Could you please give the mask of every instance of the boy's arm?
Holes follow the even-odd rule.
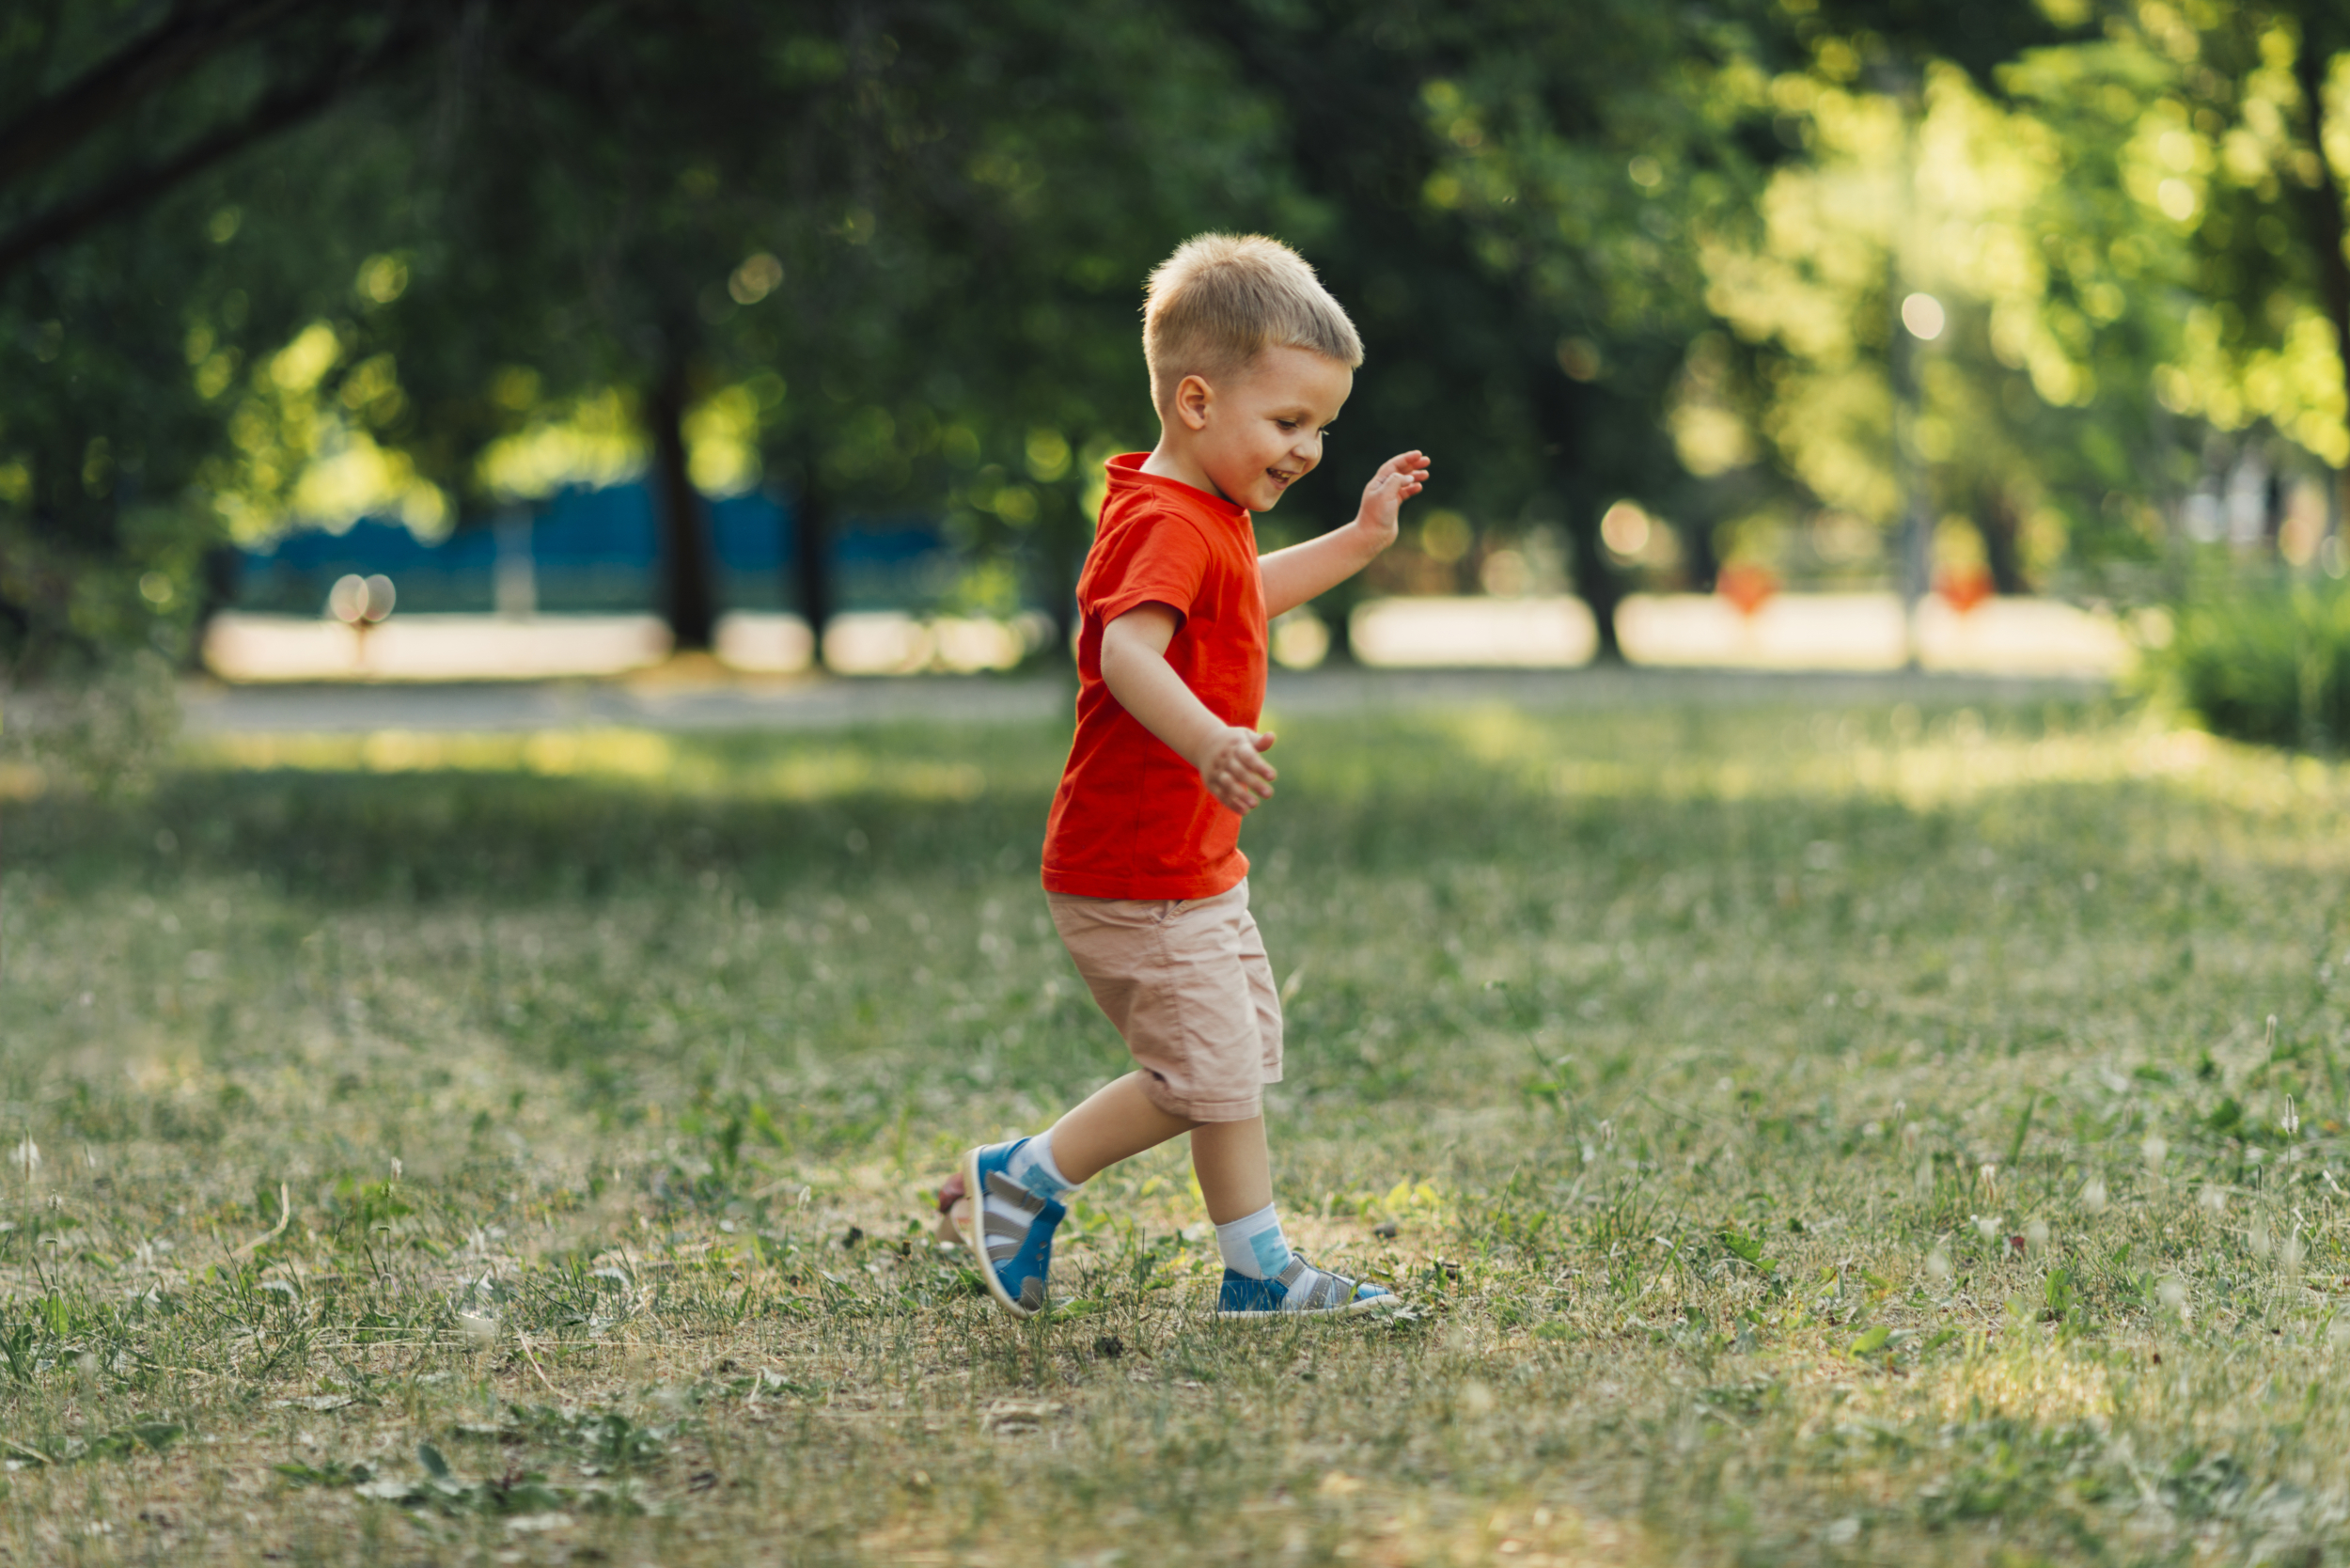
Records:
[[[1393,458],[1380,467],[1365,490],[1361,508],[1354,521],[1315,539],[1266,555],[1260,559],[1267,616],[1272,619],[1304,604],[1358,572],[1397,539],[1401,504],[1424,488],[1431,461],[1417,449]]]
[[[1164,604],[1147,603],[1114,619],[1104,629],[1100,658],[1104,682],[1122,708],[1198,770],[1213,797],[1242,816],[1272,794],[1276,770],[1260,754],[1274,745],[1274,736],[1226,724],[1205,706],[1163,657],[1181,621],[1177,611]]]

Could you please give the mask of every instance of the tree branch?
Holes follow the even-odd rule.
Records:
[[[86,72],[78,81],[30,108],[0,131],[0,184],[8,183],[55,161],[117,118],[121,113],[187,74],[212,55],[287,16],[324,7],[324,0],[230,0],[206,8],[176,10],[164,24]]]
[[[201,170],[323,110],[360,83],[415,51],[426,40],[423,29],[414,27],[388,39],[350,67],[269,97],[241,122],[213,133],[169,159],[131,171],[89,196],[68,202],[32,219],[0,238],[0,280],[42,251],[70,241],[97,225],[158,196]]]

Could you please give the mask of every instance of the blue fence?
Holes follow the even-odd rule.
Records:
[[[636,612],[655,609],[660,555],[654,502],[645,484],[560,493],[501,528],[485,520],[436,544],[423,543],[400,524],[363,519],[342,534],[296,531],[266,550],[243,552],[236,606],[246,610],[304,615],[321,614],[332,584],[346,573],[391,577],[402,612],[487,612],[498,607],[502,557],[513,592],[517,552],[524,553],[534,608],[545,613]],[[833,540],[832,561],[838,608],[926,607],[948,589],[955,567],[935,525],[926,519],[850,519]],[[708,504],[721,609],[770,610],[798,607],[793,509],[786,502],[757,493]]]

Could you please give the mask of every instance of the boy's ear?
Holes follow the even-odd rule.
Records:
[[[1199,376],[1194,374],[1183,377],[1175,390],[1172,401],[1176,415],[1186,429],[1196,432],[1204,429],[1214,396],[1213,388]]]

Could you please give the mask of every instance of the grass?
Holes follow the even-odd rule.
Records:
[[[1693,707],[1536,713],[1496,707],[1286,726],[1281,795],[1248,829],[1257,908],[1291,996],[1291,1076],[1273,1097],[1279,1200],[1316,1254],[1393,1282],[1411,1304],[1394,1322],[1237,1332],[1205,1317],[1217,1266],[1179,1151],[1159,1151],[1089,1186],[1058,1271],[1071,1303],[1048,1322],[1010,1324],[928,1235],[926,1193],[964,1144],[1040,1124],[1122,1061],[1048,931],[1032,863],[1062,737],[1016,726],[694,740],[637,734],[246,740],[189,746],[145,794],[107,800],[10,773],[0,1017],[0,1560],[21,1562],[2016,1562],[2332,1561],[2350,1553],[2350,1227],[2342,771],[2175,732],[2093,705],[1945,711]]]

